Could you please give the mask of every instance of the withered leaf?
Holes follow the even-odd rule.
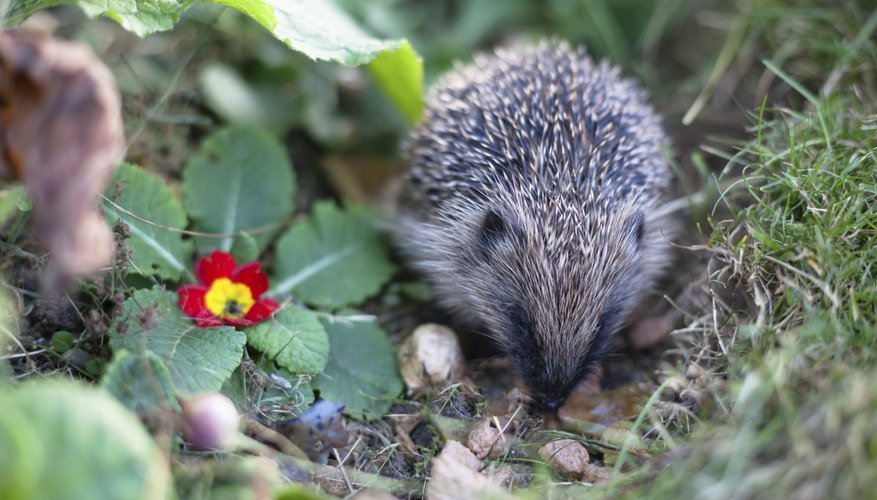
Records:
[[[112,170],[122,158],[124,143],[119,93],[109,69],[85,45],[58,40],[45,35],[23,30],[10,29],[0,33],[0,179],[23,181],[33,201],[35,230],[38,238],[52,253],[58,270],[63,275],[80,275],[92,272],[110,263],[113,253],[113,236],[96,209],[98,194],[102,192]]]

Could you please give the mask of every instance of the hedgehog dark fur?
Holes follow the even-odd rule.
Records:
[[[492,54],[476,56],[473,63],[448,73],[432,88],[423,120],[413,133],[406,149],[411,168],[399,199],[396,240],[409,261],[429,278],[440,301],[471,324],[493,336],[512,357],[540,411],[555,412],[606,352],[610,337],[623,326],[632,309],[654,282],[668,256],[663,217],[656,214],[670,187],[672,173],[661,150],[668,142],[644,91],[608,63],[597,63],[565,44],[545,43],[536,46],[503,48]]]

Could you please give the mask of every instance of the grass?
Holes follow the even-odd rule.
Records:
[[[875,117],[858,114],[864,104],[840,98],[818,101],[818,111],[803,113],[779,110],[757,127],[757,138],[744,146],[736,161],[746,163],[738,189],[755,203],[737,212],[734,221],[717,221],[710,251],[731,272],[721,273],[725,279],[738,282],[753,304],[748,310],[718,307],[719,329],[727,354],[711,367],[730,382],[718,405],[729,410],[701,428],[675,453],[685,458],[671,466],[672,472],[644,471],[651,497],[694,495],[711,498],[858,497],[877,491],[877,439],[877,396],[870,381],[877,375],[877,328],[877,286],[873,274],[877,261],[874,239],[877,227],[877,138],[866,124]]]
[[[687,365],[697,364],[708,371],[720,389],[705,395],[712,400],[701,408],[702,423],[660,462],[626,477],[623,492],[629,497],[672,498],[866,498],[877,492],[877,394],[872,388],[877,371],[877,246],[877,104],[873,78],[877,60],[873,36],[877,15],[866,17],[861,25],[846,25],[845,37],[829,36],[824,23],[809,16],[805,6],[796,19],[806,27],[786,44],[805,44],[804,38],[819,32],[823,55],[837,49],[832,60],[824,61],[826,80],[820,82],[809,74],[787,72],[776,62],[764,61],[776,82],[802,96],[800,111],[780,105],[758,109],[751,139],[724,156],[729,161],[721,181],[732,180],[732,187],[724,191],[711,220],[713,232],[705,249],[712,256],[705,287],[709,297],[692,316],[702,336],[679,335]],[[817,84],[821,91],[807,90]]]

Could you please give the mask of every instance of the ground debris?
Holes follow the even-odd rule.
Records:
[[[462,374],[464,367],[464,356],[455,332],[449,328],[438,324],[427,323],[417,327],[409,337],[401,345],[398,352],[398,356],[401,374],[410,394],[415,394],[429,387],[445,384],[456,381]]]
[[[332,448],[344,447],[348,444],[350,436],[347,430],[341,413],[344,409],[344,405],[331,401],[321,399],[316,401],[301,415],[297,418],[276,423],[276,430],[286,437],[305,452],[311,460],[321,463],[325,463]]]
[[[469,434],[467,442],[468,447],[479,459],[492,458],[499,458],[505,455],[509,450],[512,444],[513,435],[509,431],[513,431],[510,420],[506,418],[493,417],[482,420]]]
[[[450,441],[443,451],[433,460],[431,477],[427,484],[426,495],[427,500],[458,500],[462,498],[483,498],[504,499],[512,497],[497,482],[484,475],[478,473],[477,469],[480,465],[480,461],[464,447],[458,443]]]

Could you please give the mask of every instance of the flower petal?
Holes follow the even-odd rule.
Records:
[[[232,326],[250,326],[256,323],[251,320],[244,318],[238,318],[228,317],[224,319],[224,324]]]
[[[205,287],[198,285],[188,285],[178,289],[177,293],[180,297],[178,302],[180,307],[186,315],[195,318],[201,316],[204,311],[209,312],[206,308],[204,300],[206,291]]]
[[[271,316],[279,308],[279,304],[271,298],[263,298],[255,303],[248,312],[245,319],[256,323],[261,321]]]
[[[196,324],[200,327],[205,327],[222,326],[223,322],[209,311],[206,307],[204,299],[207,289],[200,285],[188,285],[179,289],[177,292],[180,297],[178,304],[186,315],[195,319]]]
[[[249,287],[252,295],[254,299],[258,299],[258,297],[268,289],[269,283],[267,275],[260,271],[260,263],[256,262],[251,262],[238,267],[233,273],[231,277],[232,281],[243,284]]]
[[[203,317],[199,317],[195,318],[195,321],[198,326],[203,328],[210,327],[223,326],[225,323],[220,319],[216,317],[211,314],[211,315]]]
[[[219,251],[213,251],[210,256],[198,259],[195,270],[196,276],[200,283],[209,287],[215,279],[222,277],[230,277],[234,271],[236,266],[235,260],[231,254]]]

